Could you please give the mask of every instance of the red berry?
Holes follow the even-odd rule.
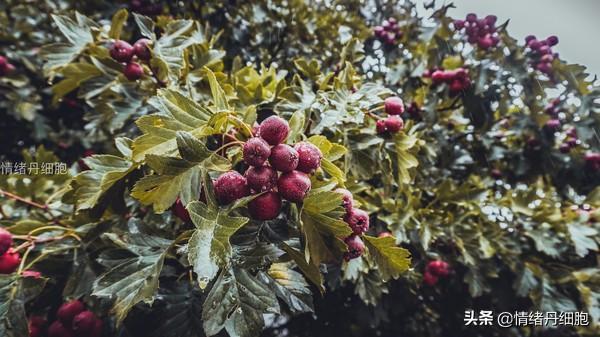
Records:
[[[287,137],[289,133],[289,127],[288,122],[280,117],[276,116],[271,116],[262,121],[259,128],[260,135],[265,141],[271,145],[276,145],[282,143]]]
[[[436,261],[431,261],[427,264],[426,268],[426,272],[427,272],[438,277],[444,277],[448,276],[450,272],[450,268],[448,263],[444,261],[438,260],[434,260]]]
[[[125,67],[123,73],[128,80],[133,81],[140,79],[144,73],[143,67],[139,64],[135,62],[129,62]]]
[[[458,93],[464,90],[465,88],[465,87],[462,81],[458,79],[456,79],[452,81],[449,87],[449,89],[451,93]]]
[[[527,44],[530,49],[535,50],[533,51],[540,49],[538,48],[542,47],[542,46],[541,42],[535,39],[533,40],[532,40]]]
[[[542,55],[551,54],[551,50],[550,47],[546,46],[542,46],[538,48],[538,52]]]
[[[560,129],[561,125],[561,124],[560,120],[556,119],[549,119],[545,124],[545,128],[550,131],[557,131]]]
[[[115,60],[119,62],[129,62],[134,54],[134,48],[127,42],[120,40],[116,40],[113,44],[110,50],[110,56]]]
[[[285,199],[292,202],[301,202],[305,197],[311,188],[311,183],[310,179],[307,174],[295,170],[290,172],[282,174],[278,180],[278,190],[280,195]]]
[[[490,35],[488,34],[478,40],[478,46],[483,49],[486,50],[493,46],[494,43]]]
[[[94,325],[93,329],[91,333],[88,337],[101,337],[102,335],[103,326],[103,322],[102,320],[97,318],[94,323]]]
[[[477,21],[477,15],[473,13],[469,13],[468,15],[467,13],[466,20],[468,22],[473,23]]]
[[[529,35],[525,37],[525,40],[526,44],[529,44],[530,41],[536,40],[536,37],[533,35]]]
[[[375,26],[373,30],[376,37],[382,37],[384,33],[385,32],[384,27],[380,26]]]
[[[9,63],[7,59],[3,56],[0,56],[0,69],[4,69],[8,64]]]
[[[562,153],[569,153],[571,149],[571,146],[567,143],[561,143],[559,147],[559,151]]]
[[[48,329],[48,337],[74,337],[74,335],[73,331],[66,327],[59,321],[56,321],[52,323]]]
[[[502,176],[503,175],[501,170],[497,169],[492,169],[491,173],[490,171],[492,177],[496,179],[500,179]]]
[[[268,191],[276,187],[277,185],[278,174],[274,169],[268,166],[262,166],[260,167],[251,167],[247,170],[245,174],[249,188],[255,192],[261,192]]]
[[[271,154],[269,158],[269,162],[273,168],[278,171],[285,172],[290,172],[294,170],[298,167],[299,159],[299,155],[297,151],[292,147],[286,144],[278,144],[271,149]]]
[[[246,178],[236,171],[228,171],[217,178],[214,185],[215,194],[220,204],[224,205],[249,195],[250,193]]]
[[[353,196],[351,192],[346,189],[342,188],[338,188],[333,191],[342,195],[342,205],[348,214],[349,213],[350,213],[353,207]]]
[[[266,141],[261,138],[257,137],[253,137],[246,142],[243,147],[243,156],[244,160],[248,165],[255,166],[262,166],[269,157],[271,153],[271,150],[269,145]]]
[[[134,52],[134,53],[140,60],[147,61],[151,58],[151,52],[149,46],[149,44],[153,42],[149,39],[143,38],[135,42],[133,46]]]
[[[320,167],[321,163],[322,155],[320,149],[311,143],[307,142],[298,142],[294,147],[298,154],[299,158],[297,170],[310,174]]]
[[[390,232],[384,231],[385,232],[381,232],[378,236],[378,238],[380,238],[393,237],[393,236]]]
[[[584,160],[587,166],[596,171],[600,170],[600,153],[586,153],[584,157]]]
[[[385,119],[385,125],[387,130],[392,133],[396,133],[403,129],[404,124],[403,119],[398,116],[392,115],[394,116],[390,116]]]
[[[428,272],[425,272],[423,275],[423,283],[429,286],[431,286],[435,285],[438,281],[438,277]]]
[[[552,64],[550,63],[539,63],[536,65],[536,69],[545,74],[550,74],[552,70]]]
[[[460,30],[464,28],[465,24],[465,21],[463,20],[455,20],[453,23],[454,27],[456,30]]]
[[[447,79],[446,76],[445,72],[441,70],[437,70],[433,72],[431,76],[433,83],[437,83],[436,84],[444,82]]]
[[[359,209],[353,209],[344,216],[344,221],[349,225],[352,230],[354,234],[359,235],[364,234],[369,228],[369,217],[368,213],[363,210]]]
[[[172,205],[171,210],[173,214],[181,220],[186,223],[190,223],[191,221],[190,215],[188,211],[183,204],[183,203],[180,198],[177,198],[174,204]]]
[[[382,134],[386,132],[387,132],[387,128],[384,120],[377,120],[376,123],[376,130],[378,134]]]
[[[402,99],[396,96],[392,96],[394,97],[390,97],[386,98],[384,102],[385,112],[390,115],[400,115],[404,112],[405,108]]]
[[[72,300],[72,301],[65,303],[61,305],[57,312],[57,318],[66,326],[70,326],[72,321],[74,317],[80,313],[85,310],[84,304],[78,300]]]
[[[558,37],[553,35],[547,38],[546,41],[549,46],[553,46],[557,45],[559,41]]]
[[[497,20],[497,16],[493,15],[489,15],[484,18],[485,25],[486,24],[490,26],[493,26],[495,24]]]
[[[351,235],[344,240],[347,246],[348,250],[344,255],[344,257],[348,262],[348,260],[360,257],[364,252],[365,248],[364,242],[362,240],[358,235]]]
[[[44,335],[44,331],[47,324],[47,323],[46,319],[40,316],[31,316],[29,319],[28,323],[29,337],[41,337]]]
[[[86,337],[90,335],[94,330],[95,324],[97,320],[95,314],[87,310],[80,313],[73,318],[72,324],[72,328],[75,333],[77,337]]]
[[[21,262],[21,259],[19,253],[15,251],[10,247],[4,254],[0,256],[0,274],[11,274],[16,271]]]
[[[12,246],[13,242],[12,234],[5,229],[0,227],[0,255],[2,255],[6,253],[9,249]]]
[[[251,201],[248,205],[248,209],[253,219],[264,221],[267,220],[271,220],[277,217],[280,211],[282,202],[281,198],[277,192],[270,191],[260,195]]]

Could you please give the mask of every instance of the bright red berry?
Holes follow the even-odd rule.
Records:
[[[423,283],[429,286],[431,286],[435,285],[438,281],[438,277],[428,272],[425,272],[423,275]]]
[[[119,62],[129,62],[132,58],[134,54],[134,48],[128,42],[121,40],[116,40],[113,44],[110,50],[110,56],[115,60]]]
[[[270,191],[265,193],[258,196],[254,199],[248,204],[248,209],[253,219],[264,221],[267,220],[271,220],[277,217],[281,209],[282,202],[281,198],[277,192]]]
[[[191,219],[190,215],[188,211],[183,204],[183,203],[180,198],[177,198],[174,204],[172,205],[171,210],[173,214],[181,220],[186,223],[190,223]]]
[[[134,53],[140,60],[147,61],[151,58],[151,52],[149,46],[152,42],[151,40],[144,38],[142,38],[135,42],[133,46],[134,52]]]
[[[554,132],[559,130],[561,126],[561,124],[560,120],[556,119],[549,119],[545,124],[545,128],[550,131],[552,131]]]
[[[12,234],[5,229],[0,227],[0,255],[2,255],[7,252],[10,247],[11,247],[13,243],[13,239]]]
[[[125,67],[123,73],[128,80],[133,81],[140,79],[143,76],[144,72],[143,68],[139,63],[133,62],[129,62]]]
[[[454,27],[456,30],[460,30],[464,28],[465,26],[465,21],[463,20],[455,20],[453,23]]]
[[[236,171],[228,171],[217,178],[214,184],[215,195],[220,204],[224,205],[249,195],[250,193],[246,178]]]
[[[260,192],[269,191],[277,186],[278,173],[274,169],[268,166],[262,166],[260,167],[251,167],[247,170],[245,174],[249,188],[255,192]]]
[[[377,120],[376,123],[376,130],[378,134],[382,134],[386,132],[387,132],[387,128],[384,120]]]
[[[28,323],[29,337],[42,337],[44,334],[47,323],[46,319],[40,316],[31,316],[29,319]]]
[[[61,305],[57,312],[57,318],[66,326],[70,326],[72,322],[74,317],[80,313],[85,310],[84,304],[76,299],[69,302],[65,303]]]
[[[447,80],[447,78],[445,72],[441,70],[435,70],[431,75],[432,82],[436,84],[441,83]]]
[[[403,120],[399,116],[393,115],[388,117],[387,117],[384,122],[387,130],[392,133],[396,133],[403,129],[404,124]]]
[[[344,221],[349,225],[355,235],[361,235],[365,233],[369,228],[369,216],[367,212],[363,210],[354,208],[344,216]]]
[[[448,263],[444,261],[440,260],[435,260],[429,262],[426,267],[426,272],[428,272],[438,277],[445,277],[449,275],[450,273],[450,268]]]
[[[11,274],[16,271],[21,262],[21,259],[19,253],[15,251],[10,247],[4,254],[0,256],[0,274]]]
[[[253,166],[261,166],[264,164],[271,154],[271,149],[268,143],[264,139],[257,137],[253,137],[244,143],[243,150],[243,157],[246,164]]]
[[[72,328],[76,335],[82,337],[86,336],[90,336],[94,330],[97,319],[94,313],[86,310],[76,315],[73,319],[72,324]]]
[[[48,329],[48,337],[74,337],[74,334],[72,330],[64,326],[61,322],[57,320],[57,321],[53,322]]]
[[[348,214],[349,213],[350,213],[353,207],[353,196],[351,192],[346,189],[342,188],[338,188],[333,191],[342,195],[342,205]]]
[[[280,117],[276,116],[271,116],[262,121],[259,128],[260,135],[265,141],[271,145],[276,145],[282,143],[287,137],[289,133],[289,127],[288,122]]]
[[[320,167],[321,163],[322,155],[320,149],[311,143],[307,142],[298,142],[294,147],[298,154],[299,158],[297,170],[310,174]]]
[[[310,179],[306,173],[294,170],[290,172],[282,174],[278,180],[278,190],[280,195],[285,199],[292,202],[301,202],[307,195],[311,188],[311,183]]]
[[[396,96],[392,96],[394,97],[389,97],[385,99],[384,104],[385,112],[389,115],[400,115],[404,112],[405,108],[402,99]]]
[[[286,144],[278,144],[271,149],[271,154],[269,158],[269,162],[272,167],[278,171],[283,172],[290,172],[294,170],[298,167],[299,159],[299,155],[297,151],[292,147]]]
[[[346,261],[360,257],[364,253],[365,247],[364,243],[361,238],[357,235],[351,235],[344,240],[347,246],[348,251],[343,255]]]

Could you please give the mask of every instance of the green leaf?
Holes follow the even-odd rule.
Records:
[[[113,309],[118,325],[123,321],[132,307],[142,301],[151,304],[154,300],[165,256],[171,244],[170,240],[138,233],[134,236],[122,240],[114,234],[105,235],[119,247],[127,250],[135,256],[127,258],[120,257],[115,259],[109,257],[101,258],[99,262],[113,266],[104,273],[95,281],[93,295],[114,299]]]
[[[410,266],[410,253],[405,249],[396,246],[394,237],[385,237],[379,238],[368,236],[363,236],[366,245],[368,249],[369,255],[375,263],[381,275],[383,281],[386,282],[392,278],[397,279],[401,273],[407,271]]]
[[[87,47],[87,44],[93,42],[93,38],[89,24],[90,20],[76,12],[77,16],[77,21],[72,20],[69,16],[51,14],[52,18],[57,26],[69,43],[57,43],[44,46],[41,51],[41,55],[47,61],[43,69],[47,75],[53,71],[66,65],[78,57],[81,52]]]
[[[61,69],[60,72],[64,79],[52,87],[52,91],[54,95],[53,102],[55,103],[70,92],[76,89],[84,82],[103,73],[93,65],[88,63],[70,63]]]
[[[414,134],[409,134],[401,133],[396,136],[394,142],[395,146],[396,162],[398,174],[397,179],[399,183],[406,184],[410,183],[412,179],[409,170],[418,166],[418,159],[410,152],[413,148],[418,140],[417,136]]]
[[[325,137],[321,135],[314,135],[309,138],[308,141],[316,146],[322,152],[323,158],[321,162],[321,166],[323,170],[329,174],[338,181],[344,183],[346,179],[344,172],[332,162],[342,157],[347,151],[345,147],[339,144],[332,143]]]
[[[232,254],[232,248],[229,240],[234,233],[250,220],[244,217],[231,217],[222,209],[214,209],[198,201],[194,201],[186,205],[191,218],[196,227],[189,241],[188,256],[189,261],[197,275],[199,284],[201,288],[205,288],[209,281],[215,277],[219,269],[227,265]]]
[[[134,19],[140,30],[141,35],[152,40],[156,40],[156,37],[154,32],[155,28],[155,26],[154,22],[151,18],[135,13],[133,13]]]
[[[299,273],[291,269],[289,263],[273,263],[269,269],[267,275],[274,281],[273,284],[274,289],[278,297],[282,299],[287,305],[292,313],[295,314],[313,311],[312,297],[312,293],[303,276]]]
[[[221,87],[214,74],[208,67],[204,67],[203,69],[206,73],[209,83],[214,104],[219,112],[230,110],[228,105],[227,100],[225,93]]]
[[[120,39],[120,36],[124,25],[127,21],[128,16],[128,12],[126,9],[122,8],[114,14],[112,19],[111,26],[108,36],[113,39]]]
[[[0,275],[0,336],[7,337],[24,337],[29,336],[27,324],[27,319],[25,309],[25,303],[22,292],[22,283],[20,278],[15,274],[9,275]]]
[[[152,318],[156,318],[153,325],[152,322],[148,328],[148,332],[151,337],[201,337],[205,335],[202,328],[202,323],[200,319],[202,311],[202,303],[203,297],[199,289],[190,285],[190,283],[183,280],[172,285],[161,283],[157,301],[152,308]]]
[[[598,232],[595,228],[579,224],[568,224],[568,230],[572,240],[575,247],[576,253],[581,257],[585,257],[589,251],[598,251],[598,246],[594,238],[597,238]]]
[[[317,287],[322,294],[324,293],[325,289],[323,283],[323,277],[320,270],[318,266],[307,262],[305,256],[300,252],[285,243],[282,243],[282,248],[292,259],[297,265],[305,276]]]
[[[275,295],[267,285],[244,269],[228,268],[223,270],[213,286],[205,301],[203,308],[202,317],[204,329],[207,336],[215,335],[225,328],[231,337],[251,337],[258,336],[264,327],[263,313],[279,313],[279,305]]]

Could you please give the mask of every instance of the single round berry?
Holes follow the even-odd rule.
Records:
[[[560,120],[556,119],[549,119],[545,124],[545,128],[550,131],[554,132],[559,130],[561,126],[561,124]]]
[[[385,231],[383,232],[382,232],[378,234],[378,238],[382,238],[393,237],[393,236],[390,232],[386,231]]]
[[[561,143],[559,147],[559,151],[562,153],[569,153],[571,149],[571,146],[567,143]]]
[[[473,13],[469,13],[468,15],[467,13],[466,20],[467,22],[474,23],[477,21],[477,15]]]
[[[297,170],[310,174],[320,167],[321,164],[322,154],[319,148],[312,144],[308,142],[298,142],[294,147],[297,152],[299,156],[299,160]]]
[[[288,122],[280,117],[276,116],[271,116],[262,121],[259,128],[260,135],[265,141],[271,145],[277,145],[283,142],[287,137],[290,131],[289,127]]]
[[[497,16],[493,15],[487,15],[484,19],[485,24],[486,24],[490,26],[496,25],[495,24],[497,20]]]
[[[0,227],[0,255],[2,255],[7,252],[12,245],[13,243],[13,239],[12,234],[5,229]]]
[[[9,248],[4,254],[0,256],[0,274],[11,274],[16,271],[21,262],[20,254],[11,248]]]
[[[441,70],[437,70],[433,72],[431,76],[433,83],[441,83],[447,80],[447,78],[445,72]]]
[[[128,80],[133,81],[140,79],[144,73],[143,67],[138,63],[134,62],[129,62],[125,67],[123,73]]]
[[[81,336],[89,336],[93,332],[95,325],[97,319],[94,313],[86,310],[76,315],[73,319],[72,324],[72,328],[76,335]]]
[[[134,53],[140,60],[147,61],[151,58],[151,52],[149,46],[152,42],[151,40],[144,38],[142,38],[135,42],[133,46],[134,50]]]
[[[553,46],[557,45],[559,41],[558,37],[553,35],[547,38],[546,41],[549,46]]]
[[[426,272],[428,272],[438,277],[445,277],[449,275],[450,273],[450,268],[448,263],[444,261],[440,260],[434,260],[436,261],[431,261],[427,264],[426,268]]]
[[[128,42],[120,40],[116,40],[113,44],[110,50],[110,56],[115,60],[119,62],[129,62],[132,58],[134,54],[134,48]]]
[[[298,167],[299,159],[299,155],[297,151],[292,147],[286,144],[278,144],[271,149],[271,154],[269,158],[269,162],[274,169],[281,172],[290,172],[294,170]]]
[[[460,30],[464,28],[465,26],[465,21],[463,20],[455,20],[453,23],[454,27],[456,30]]]
[[[383,120],[377,120],[376,123],[376,130],[378,134],[382,134],[386,132],[387,132],[387,127],[386,129],[385,121]]]
[[[483,49],[486,50],[490,48],[494,45],[494,42],[489,34],[482,37],[478,40],[478,46]]]
[[[363,210],[354,208],[344,216],[344,220],[350,227],[355,235],[360,235],[365,233],[369,228],[369,216],[367,212]]]
[[[458,93],[464,90],[465,88],[465,86],[461,80],[457,79],[454,79],[450,84],[449,89],[451,93]]]
[[[402,119],[398,116],[392,115],[394,116],[390,116],[385,119],[385,125],[387,130],[392,133],[396,133],[400,131],[404,127],[404,123]]]
[[[258,196],[254,199],[248,204],[248,209],[253,219],[264,221],[269,220],[276,218],[280,211],[282,202],[281,198],[277,192],[270,191],[265,193]]]
[[[236,171],[228,171],[217,178],[214,184],[215,195],[220,204],[224,205],[249,195],[250,193],[246,178]]]
[[[92,331],[89,337],[100,337],[102,336],[103,326],[103,322],[102,320],[97,318],[94,323],[94,326]]]
[[[44,335],[44,331],[46,327],[47,323],[46,319],[40,316],[32,316],[31,318],[30,316],[28,323],[29,337],[41,337]]]
[[[497,169],[492,169],[490,173],[493,178],[498,179],[502,178],[503,175],[501,170]]]
[[[7,59],[3,56],[0,56],[0,69],[1,69],[5,68],[8,64],[9,63]]]
[[[278,180],[278,190],[280,195],[285,199],[292,202],[300,202],[304,199],[311,188],[311,182],[309,176],[303,172],[298,171],[294,171],[282,174]]]
[[[85,310],[84,304],[78,300],[72,300],[72,301],[65,303],[61,305],[57,312],[57,318],[66,326],[70,326],[72,322],[74,317]]]
[[[438,277],[428,272],[425,272],[423,275],[423,283],[429,286],[431,286],[435,285],[438,281]]]
[[[536,37],[533,35],[529,35],[525,37],[525,40],[526,44],[529,44],[531,41],[536,40]]]
[[[181,220],[186,223],[190,223],[191,221],[190,215],[188,211],[183,204],[183,203],[180,198],[177,198],[177,199],[171,208],[172,213]]]
[[[542,45],[540,41],[533,39],[535,40],[531,40],[527,45],[531,50],[537,51]]]
[[[253,166],[261,166],[264,164],[271,154],[271,149],[269,145],[266,141],[261,138],[257,137],[253,137],[246,141],[243,147],[243,156],[244,160],[248,165]]]
[[[268,166],[262,166],[260,167],[251,167],[247,170],[245,174],[249,188],[255,192],[260,192],[269,191],[277,186],[278,173],[274,169]]]
[[[349,213],[350,213],[353,207],[353,196],[351,192],[346,189],[342,188],[338,188],[333,191],[342,195],[342,205],[348,214]]]
[[[72,330],[65,326],[59,321],[57,320],[50,325],[48,329],[48,337],[74,337],[74,334]]]
[[[385,99],[384,104],[385,112],[390,115],[400,115],[404,112],[405,108],[402,99],[396,96],[392,96],[394,97],[389,97]]]
[[[348,237],[343,241],[346,243],[348,251],[347,252],[344,256],[346,260],[354,259],[359,257],[364,253],[365,247],[364,243],[361,238],[357,235],[352,235]]]
[[[551,73],[552,69],[552,64],[550,63],[539,63],[536,65],[536,69],[545,74],[547,74]]]

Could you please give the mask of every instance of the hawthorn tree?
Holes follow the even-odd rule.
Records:
[[[426,4],[427,17],[420,17],[413,3],[370,1],[220,1],[96,3],[69,1],[23,3],[11,0],[0,4],[0,100],[3,173],[0,177],[0,336],[8,336],[290,336],[592,336],[598,334],[600,315],[600,278],[598,266],[600,147],[597,135],[600,109],[600,89],[580,65],[566,64],[552,49],[559,41],[555,36],[514,40],[494,15],[452,19],[446,14],[451,5]],[[586,312],[590,321],[588,325],[532,327],[465,326],[464,315],[466,311]],[[63,162],[70,169],[50,172],[51,167]]]

